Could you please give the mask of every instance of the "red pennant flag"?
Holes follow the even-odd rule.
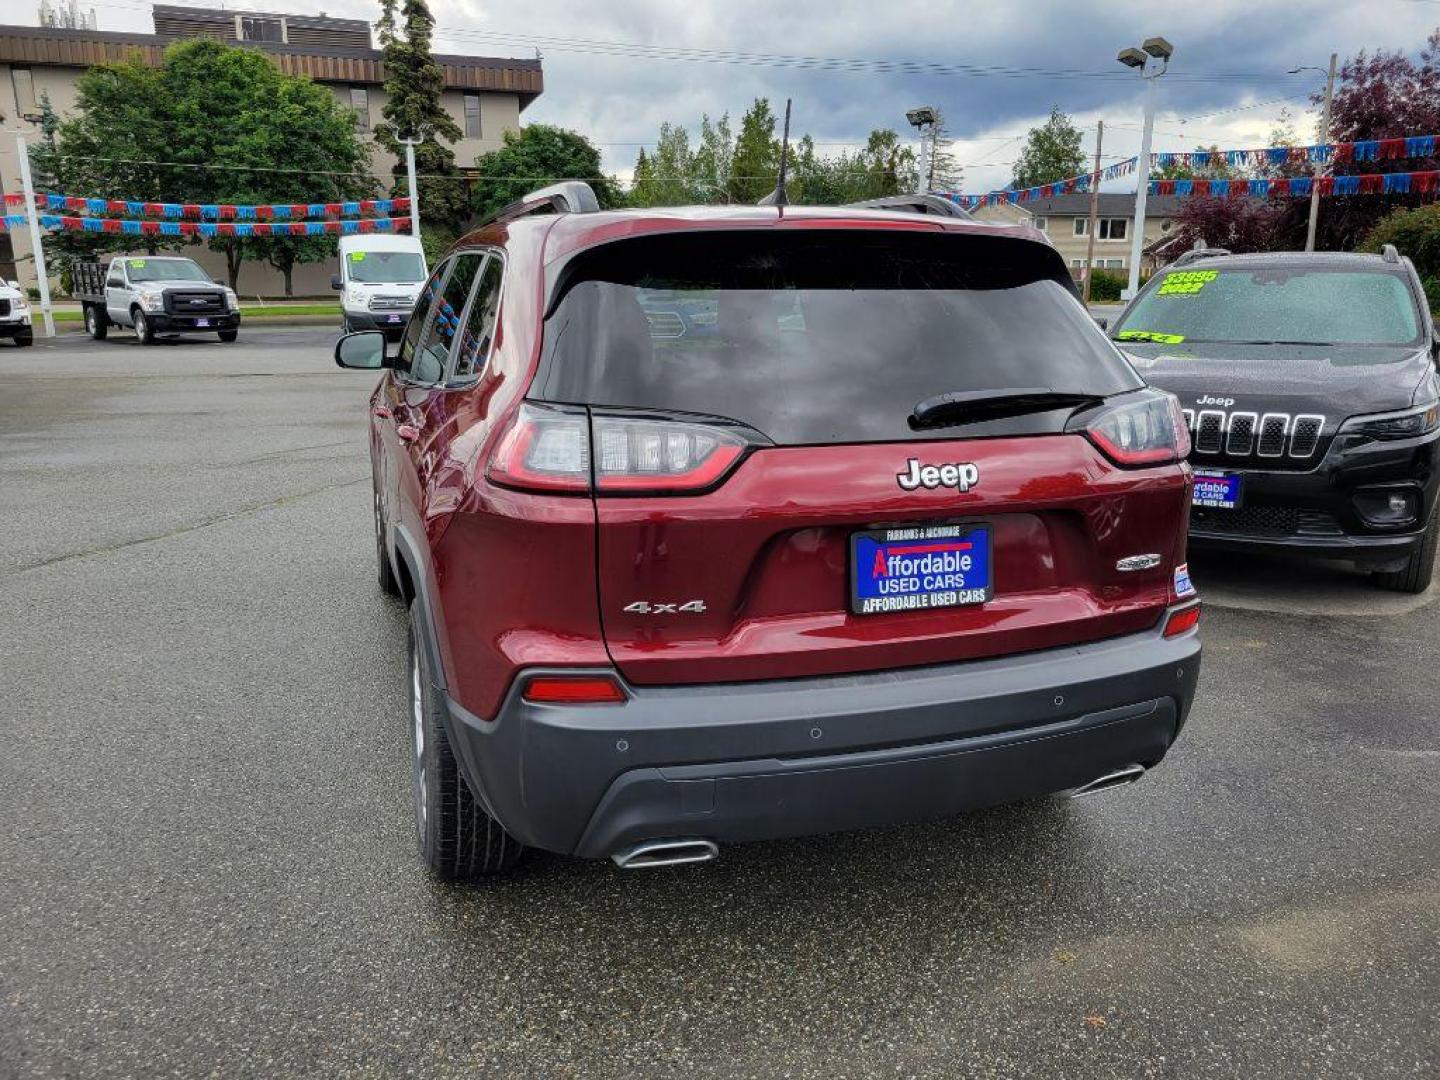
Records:
[[[1318,178],[1317,182],[1319,186],[1320,194],[1323,197],[1333,195],[1334,176],[1326,176]]]
[[[307,216],[308,208],[308,204],[292,204],[289,208],[291,217],[303,219]]]
[[[108,218],[103,221],[102,230],[106,233],[121,233],[122,223],[119,219],[112,219]]]
[[[184,204],[182,207],[182,216],[188,218],[199,218],[201,212],[199,204]]]
[[[237,214],[236,206],[232,204],[221,204],[219,207],[219,218],[223,221],[233,220]]]
[[[1167,196],[1174,195],[1175,191],[1175,180],[1160,180],[1157,186],[1157,194]]]
[[[1291,183],[1289,178],[1280,178],[1274,180],[1269,183],[1269,190],[1270,194],[1282,197],[1288,197],[1291,193]]]
[[[1379,174],[1365,174],[1360,177],[1359,190],[1359,194],[1380,194],[1383,190],[1383,176]]]
[[[80,217],[72,216],[66,216],[62,218],[62,224],[66,229],[73,230],[78,230],[83,229],[82,220]]]
[[[107,211],[114,214],[126,214],[128,209],[126,202],[122,200],[107,200]]]
[[[337,221],[327,221],[325,224],[325,232],[337,234],[341,231],[341,222]]]
[[[341,203],[327,203],[325,206],[325,212],[327,216],[333,216],[337,217],[342,213],[343,208]]]
[[[410,201],[409,197],[401,197],[393,200],[394,211],[401,213],[405,213],[409,211],[410,207]]]
[[[1396,160],[1406,157],[1405,138],[1393,138],[1381,140],[1379,146],[1379,159],[1384,160]]]
[[[196,235],[198,232],[198,224],[194,222],[181,222],[179,228],[182,235]]]
[[[1436,191],[1440,183],[1440,172],[1433,171],[1411,173],[1411,190],[1420,193],[1430,193]]]
[[[223,222],[217,225],[217,235],[224,236],[236,236],[236,229],[234,223]]]
[[[271,236],[273,233],[273,226],[269,224],[261,223],[254,225],[252,235],[257,236]]]
[[[306,226],[304,222],[291,222],[288,226],[288,233],[292,236],[302,236],[306,235]]]
[[[359,231],[362,233],[371,233],[375,231],[374,219],[366,219],[359,222]]]
[[[258,221],[269,221],[273,219],[273,207],[266,205],[255,207],[255,215]]]
[[[158,235],[160,232],[160,223],[156,221],[142,221],[140,226],[142,235]]]

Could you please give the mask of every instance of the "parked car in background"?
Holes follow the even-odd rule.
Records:
[[[234,290],[213,281],[199,265],[189,258],[166,256],[127,256],[113,258],[107,265],[96,262],[79,262],[74,269],[75,296],[81,302],[87,331],[96,341],[105,339],[111,326],[129,328],[143,345],[152,344],[158,335],[215,333],[223,343],[236,341],[241,320],[238,298]]]
[[[1422,593],[1432,580],[1440,521],[1435,513],[1440,467],[1440,383],[1435,366],[1440,350],[1422,284],[1410,262],[1388,246],[1382,254],[1293,253],[1233,256],[1226,253],[1192,253],[1154,277],[1113,324],[1111,334],[1150,383],[1178,395],[1191,428],[1196,481],[1190,532],[1191,546],[1239,551],[1305,554],[1347,560],[1372,571],[1383,588]]]
[[[391,340],[397,342],[403,333],[421,286],[428,274],[423,248],[418,237],[405,235],[357,234],[342,237],[339,242],[339,273],[331,277],[331,285],[341,293],[342,332],[379,329]]]
[[[420,850],[433,871],[460,879],[506,870],[526,845],[638,867],[704,861],[726,844],[914,820],[1060,792],[1087,794],[1131,782],[1163,759],[1185,722],[1199,672],[1198,604],[1184,565],[1190,481],[1188,437],[1174,397],[1146,386],[1084,311],[1060,255],[1030,230],[867,209],[737,206],[601,212],[588,186],[569,182],[526,198],[459,242],[429,277],[395,356],[377,332],[348,335],[335,348],[339,365],[384,371],[369,405],[379,585],[409,604],[414,797]]]
[[[33,329],[29,302],[19,283],[0,280],[0,339],[9,339],[19,346],[30,346],[33,342]]]

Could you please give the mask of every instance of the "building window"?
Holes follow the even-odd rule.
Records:
[[[1041,231],[1046,231],[1048,226],[1047,218],[1038,216],[1033,219],[1033,224],[1035,228]]]
[[[1125,264],[1125,260],[1118,258],[1110,259],[1099,260],[1098,266],[1103,269],[1123,269]]]
[[[1070,259],[1070,266],[1072,270],[1083,270],[1086,262],[1082,259]]]
[[[1099,218],[1098,223],[1098,239],[1102,241],[1120,241],[1127,239],[1129,218]],[[1074,235],[1078,237],[1086,236],[1088,232],[1088,218],[1078,218],[1074,218]]]
[[[39,112],[38,104],[34,87],[32,71],[27,67],[12,67],[12,80],[18,113],[23,117],[29,114],[33,115]]]
[[[277,42],[285,41],[282,21],[276,18],[254,17],[243,17],[239,18],[240,41]]]
[[[464,132],[466,138],[482,138],[482,133],[480,102],[480,95],[466,94],[464,98]]]
[[[355,116],[357,129],[362,132],[369,132],[371,128],[371,121],[367,88],[360,86],[352,86],[349,91],[350,95],[350,105]]]

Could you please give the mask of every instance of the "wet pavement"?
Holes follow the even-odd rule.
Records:
[[[246,331],[236,345],[200,342],[144,349],[127,339],[0,352],[0,1077],[221,1076],[1425,1077],[1440,1074],[1440,645],[1433,599],[1389,596],[1332,567],[1196,558],[1193,570],[1208,603],[1201,693],[1185,733],[1162,767],[1135,786],[1085,800],[1004,808],[941,823],[731,849],[705,867],[625,874],[609,864],[533,855],[511,880],[462,889],[430,880],[413,855],[402,610],[374,589],[364,408],[371,377],[334,369],[326,330]]]

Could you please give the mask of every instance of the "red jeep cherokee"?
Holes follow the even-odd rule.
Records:
[[[421,851],[434,871],[459,879],[505,870],[527,846],[639,866],[706,860],[720,844],[922,819],[1064,791],[1078,794],[1129,781],[1161,760],[1183,726],[1199,673],[1198,606],[1183,565],[1190,494],[1187,434],[1174,398],[1148,388],[1083,310],[1061,258],[1036,232],[953,219],[856,209],[732,207],[600,212],[587,186],[569,182],[529,196],[462,240],[433,271],[394,358],[375,331],[343,337],[335,352],[341,366],[386,370],[373,396],[371,440],[380,585],[409,602],[415,802]]]

